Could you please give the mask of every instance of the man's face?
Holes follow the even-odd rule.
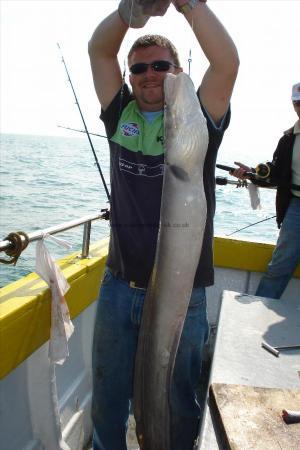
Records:
[[[300,119],[300,100],[296,100],[298,101],[293,101],[293,103],[294,109],[299,119]]]
[[[129,79],[132,87],[133,92],[139,107],[143,111],[157,111],[163,108],[164,101],[163,86],[164,79],[167,73],[178,73],[183,70],[180,68],[175,68],[172,64],[167,71],[155,71],[150,65],[145,72],[138,74],[130,73]],[[174,64],[174,61],[168,49],[157,46],[151,46],[146,48],[138,48],[133,52],[128,61],[129,67],[138,63],[151,63],[155,61],[168,61]]]

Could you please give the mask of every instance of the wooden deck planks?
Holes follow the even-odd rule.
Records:
[[[219,437],[225,448],[232,450],[242,449],[253,450],[280,449],[289,450],[300,450],[300,423],[287,425],[281,417],[282,409],[300,410],[300,389],[277,389],[240,385],[236,385],[217,383],[213,383],[210,388],[210,407],[213,418],[217,421]]]

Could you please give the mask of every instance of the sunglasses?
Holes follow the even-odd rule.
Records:
[[[295,100],[297,101],[293,101],[293,105],[299,107],[300,105],[300,100]]]
[[[151,69],[157,72],[167,72],[170,68],[172,66],[176,68],[177,66],[174,64],[168,61],[164,60],[158,60],[150,63],[137,63],[132,65],[129,69],[131,73],[135,75],[137,74],[141,74],[146,72],[150,65]]]

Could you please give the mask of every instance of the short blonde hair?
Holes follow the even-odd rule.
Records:
[[[128,60],[132,55],[134,51],[138,48],[146,48],[152,46],[157,46],[163,48],[167,48],[170,52],[171,56],[173,59],[176,66],[180,67],[180,63],[178,54],[177,50],[170,40],[163,36],[152,34],[142,36],[135,41],[132,46],[129,52],[128,56]]]

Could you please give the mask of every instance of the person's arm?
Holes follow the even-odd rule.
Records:
[[[201,102],[216,124],[224,115],[228,109],[231,96],[235,81],[238,73],[239,61],[238,53],[234,43],[224,27],[205,2],[200,1],[192,10],[184,13],[201,47],[209,62],[209,66],[202,80],[199,91]],[[174,0],[173,3],[177,9],[188,2],[185,0]]]
[[[102,21],[98,26],[94,32],[88,46],[89,53],[95,89],[101,105],[104,111],[109,105],[121,87],[122,81],[122,75],[117,56],[122,42],[129,27],[122,21],[118,11],[115,11]]]
[[[122,75],[117,56],[121,45],[129,27],[136,28],[142,28],[151,16],[164,15],[168,8],[171,0],[159,0],[149,6],[147,3],[130,0],[121,0],[117,10],[111,14],[100,23],[94,32],[89,42],[88,48],[95,89],[99,100],[103,110],[107,108],[121,87],[122,83]]]

